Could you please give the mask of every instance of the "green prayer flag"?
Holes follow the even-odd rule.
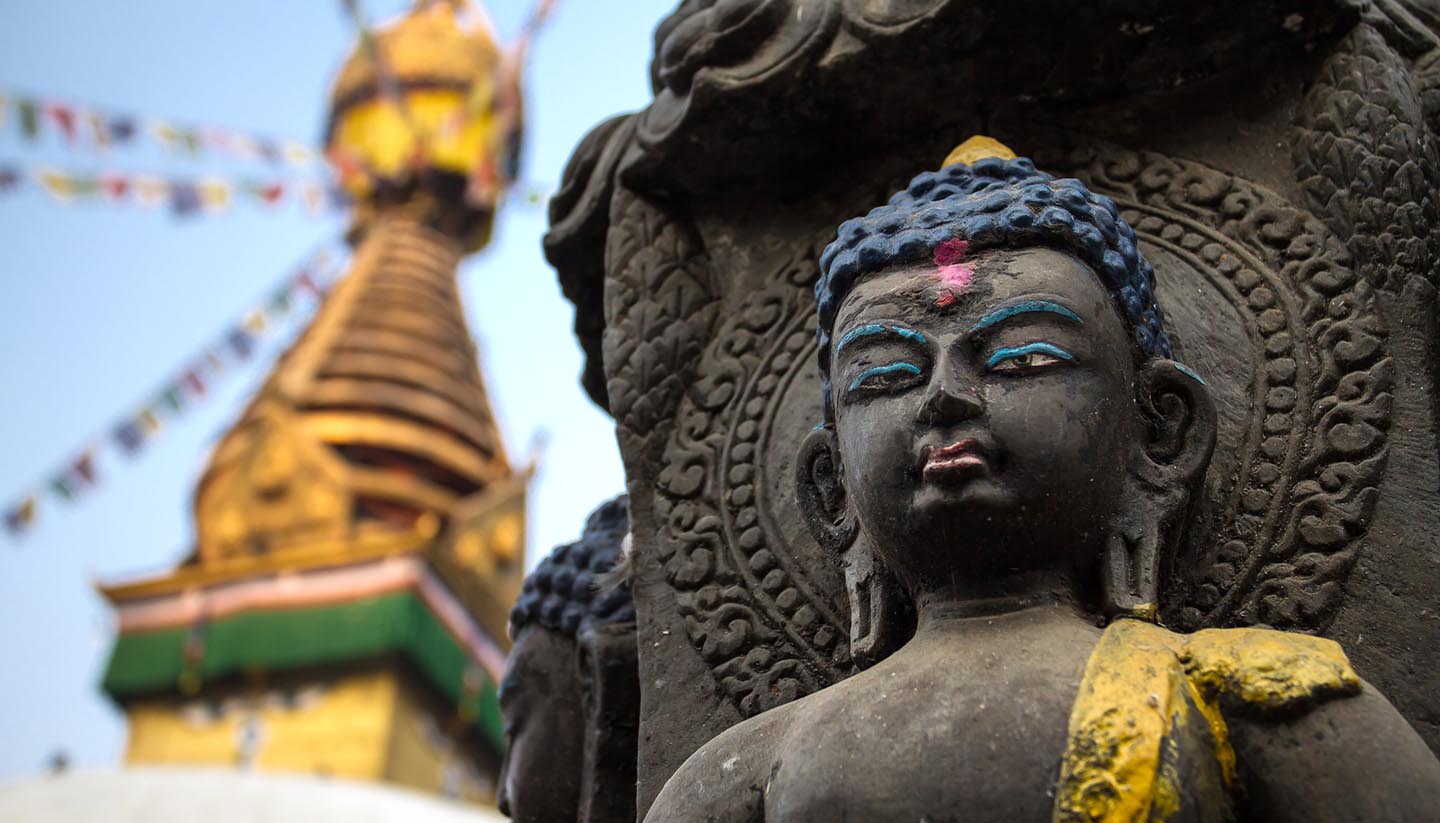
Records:
[[[33,139],[39,134],[39,108],[37,102],[20,97],[17,101],[17,109],[23,135],[28,139]]]
[[[75,493],[67,477],[61,475],[52,479],[50,485],[51,490],[58,496],[67,501],[73,500]]]

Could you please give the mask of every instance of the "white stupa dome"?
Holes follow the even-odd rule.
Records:
[[[197,823],[391,823],[507,823],[497,812],[380,784],[304,776],[207,768],[143,767],[111,771],[79,772],[0,783],[0,819],[12,823],[158,823],[172,821],[193,821]]]

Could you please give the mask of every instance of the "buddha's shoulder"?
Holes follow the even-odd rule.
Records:
[[[1256,628],[1203,629],[1184,638],[1178,653],[1188,677],[1198,690],[1208,698],[1226,704],[1266,714],[1286,711],[1329,698],[1359,694],[1362,683],[1339,644],[1330,639],[1295,633]]]

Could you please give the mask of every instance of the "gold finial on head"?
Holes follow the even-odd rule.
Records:
[[[974,135],[963,142],[950,153],[942,164],[942,168],[958,164],[970,165],[983,159],[997,157],[1005,160],[1014,159],[1017,155],[1009,148],[993,138],[982,135]]]

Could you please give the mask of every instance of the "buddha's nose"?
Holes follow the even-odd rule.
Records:
[[[920,411],[921,421],[931,425],[957,423],[978,416],[984,409],[983,402],[975,388],[966,384],[954,375],[942,373],[935,378],[930,387]]]

